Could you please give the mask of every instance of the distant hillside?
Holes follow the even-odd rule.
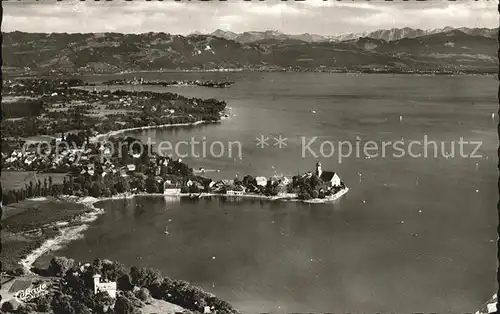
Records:
[[[393,41],[408,38],[412,38],[455,30],[455,28],[447,27],[441,29],[425,30],[406,27],[404,28],[382,29],[370,32],[356,33],[350,33],[333,36],[324,36],[306,33],[297,35],[285,34],[278,31],[268,31],[260,32],[256,31],[250,32],[245,32],[240,34],[228,31],[224,31],[219,29],[209,35],[236,41],[242,43],[251,43],[266,40],[298,40],[306,42],[335,41],[340,41],[351,40],[366,37],[375,39],[379,39],[387,41]],[[494,29],[482,28],[469,28],[463,27],[457,29],[467,34],[492,38],[496,38],[498,33],[498,28]]]
[[[219,30],[214,31],[211,35],[237,41],[243,43],[251,43],[260,41],[265,40],[297,40],[307,42],[317,42],[326,40],[327,38],[323,36],[319,35],[312,34],[306,33],[297,35],[293,35],[285,34],[281,32],[277,31],[253,32],[245,32],[241,34]]]
[[[432,70],[466,70],[489,71],[497,69],[497,39],[476,35],[473,31],[469,34],[459,30],[454,30],[417,37],[389,41],[364,37],[341,42],[325,41],[316,41],[314,35],[304,34],[301,38],[290,38],[278,32],[266,32],[257,34],[253,32],[243,33],[237,37],[244,41],[253,38],[251,42],[244,43],[211,35],[202,35],[192,34],[187,37],[162,33],[128,34],[109,33],[91,34],[48,34],[15,32],[3,34],[3,71],[18,70],[28,68],[35,71],[92,72],[115,72],[127,70],[196,69],[236,68],[259,69],[293,68],[307,70],[322,68],[357,70],[362,68]],[[226,37],[235,35],[226,32]]]
[[[230,40],[235,40],[239,35],[236,33],[229,31],[225,31],[218,29],[217,30],[211,33],[210,35]]]
[[[413,38],[440,33],[448,32],[454,30],[459,30],[467,34],[486,37],[489,38],[497,38],[498,32],[498,28],[494,29],[482,28],[468,28],[464,27],[455,29],[451,27],[447,27],[440,29],[426,30],[404,27],[406,28],[399,28],[377,30],[372,32],[356,33],[352,33],[329,37],[328,39],[334,41],[339,41],[350,40],[365,37],[384,40],[387,41],[393,41],[408,38]]]

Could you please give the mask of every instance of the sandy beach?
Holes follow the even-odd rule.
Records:
[[[188,126],[194,126],[204,124],[214,124],[219,123],[224,120],[226,120],[232,116],[230,112],[232,108],[227,106],[220,114],[220,121],[212,121],[202,120],[190,123],[165,124],[159,125],[148,126],[129,128],[121,129],[97,135],[89,139],[90,142],[97,142],[101,139],[106,138],[118,135],[127,132],[132,131],[154,129],[158,128],[158,129],[171,127]]]
[[[209,121],[201,120],[191,123],[169,124],[157,125],[151,126],[147,126],[131,128],[122,129],[114,131],[111,131],[103,134],[99,134],[89,139],[90,142],[97,142],[101,139],[109,137],[114,136],[127,132],[132,131],[152,129],[161,128],[173,127],[184,126],[193,126],[203,124],[208,124],[217,123],[220,121]]]

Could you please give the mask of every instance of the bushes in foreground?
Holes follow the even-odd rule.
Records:
[[[152,298],[160,299],[178,305],[187,309],[196,311],[203,312],[205,306],[213,307],[219,313],[226,313],[228,314],[237,312],[229,303],[220,299],[214,295],[205,291],[198,287],[192,285],[185,281],[172,279],[168,277],[162,277],[160,271],[149,268],[140,268],[132,267],[130,272],[132,284],[146,288],[150,291]]]

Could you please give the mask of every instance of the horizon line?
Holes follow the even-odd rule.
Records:
[[[30,32],[19,30],[14,30],[3,32],[1,33],[5,34],[19,32],[19,33],[34,34],[122,34],[127,35],[132,34],[136,35],[147,34],[162,34],[176,35],[186,37],[192,35],[211,35],[217,31],[230,32],[239,35],[246,33],[254,33],[277,32],[286,35],[314,35],[329,38],[327,37],[332,37],[350,34],[367,34],[382,30],[399,30],[407,28],[414,30],[430,31],[437,30],[443,30],[447,28],[458,30],[461,28],[474,29],[485,29],[492,30],[499,29],[499,27],[476,27],[458,26],[460,27],[447,26],[440,28],[430,28],[426,29],[420,28],[415,28],[404,26],[405,27],[383,28],[375,29],[371,31],[357,32],[346,32],[333,35],[323,35],[309,32],[299,33],[286,33],[276,29],[258,30],[249,30],[242,32],[236,32],[219,28],[216,29],[211,32],[202,32],[198,30],[183,34],[179,33],[172,33],[161,31],[137,32],[139,33],[127,32],[106,31],[94,32]]]

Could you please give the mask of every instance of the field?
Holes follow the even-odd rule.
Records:
[[[109,115],[119,114],[136,113],[140,113],[140,112],[136,110],[116,109],[106,109],[106,105],[100,104],[96,105],[94,105],[95,110],[89,110],[87,115],[89,116],[96,117],[103,117]]]
[[[2,224],[3,230],[15,233],[23,232],[43,227],[57,221],[67,221],[89,210],[86,207],[80,204],[67,202],[51,198],[39,200],[26,200],[3,207],[8,208],[10,213],[4,217],[2,217]]]
[[[40,246],[44,241],[57,235],[60,232],[52,224],[57,221],[67,221],[76,217],[89,210],[83,204],[70,203],[51,198],[43,200],[27,200],[7,206],[3,206],[3,210],[6,214],[2,215],[2,227],[3,231],[1,235],[2,249],[2,254],[0,258],[4,270],[14,269],[18,267],[18,262],[33,250]]]
[[[66,174],[62,173],[37,173],[34,171],[2,171],[1,176],[1,181],[2,191],[6,191],[24,188],[25,184],[29,184],[30,181],[34,181],[39,180],[43,183],[44,179],[47,178],[52,177],[53,183],[62,183],[63,179]]]
[[[171,303],[162,300],[154,299],[153,300],[151,304],[146,304],[141,310],[142,314],[157,314],[161,313],[164,314],[168,314],[183,313],[184,311],[189,312],[187,311],[181,307]]]

